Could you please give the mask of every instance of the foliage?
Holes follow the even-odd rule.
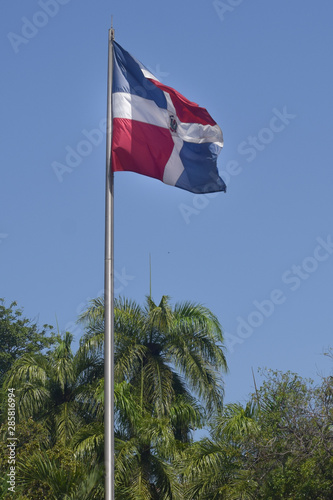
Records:
[[[332,378],[323,379],[321,386],[315,387],[311,381],[304,380],[296,374],[276,372],[269,370],[266,374],[266,379],[258,393],[258,400],[260,404],[260,411],[258,417],[258,423],[260,427],[260,434],[252,438],[249,443],[252,448],[252,459],[250,464],[259,485],[257,499],[273,500],[283,498],[296,500],[306,498],[311,499],[330,500],[332,494],[333,476],[333,437],[332,433],[333,411],[333,387]]]
[[[116,397],[116,467],[115,476],[118,498],[137,499],[153,499],[184,498],[176,465],[183,450],[191,443],[193,430],[204,425],[205,419],[215,411],[222,408],[223,387],[222,374],[227,368],[223,348],[223,337],[217,318],[205,307],[189,303],[177,304],[172,310],[168,297],[163,296],[158,306],[149,296],[143,308],[131,301],[119,298],[115,303],[115,372],[116,388],[123,390],[122,397]],[[87,334],[81,343],[81,348],[98,352],[103,350],[104,316],[103,299],[96,299],[81,317],[87,328]],[[84,450],[84,442],[79,446]],[[87,440],[88,447],[92,440]]]
[[[223,389],[222,373],[228,369],[223,349],[223,335],[217,318],[205,307],[187,302],[177,305],[172,310],[167,296],[163,296],[158,306],[148,296],[144,309],[134,302],[121,298],[115,301],[115,378],[117,382],[128,381],[139,391],[138,396],[141,400],[141,405],[150,405],[150,410],[159,415],[165,414],[176,393],[188,393],[189,388],[195,397],[204,402],[207,409],[212,411],[222,407]],[[81,317],[81,321],[86,322],[88,334],[83,342],[91,348],[102,349],[103,343],[104,326],[103,322],[104,310],[102,299],[92,300],[91,306]],[[143,387],[145,388],[144,399],[141,392]]]
[[[315,387],[311,381],[304,380],[296,374],[276,372],[269,370],[265,372],[266,378],[262,386],[244,407],[235,403],[227,405],[221,414],[217,415],[211,425],[212,439],[205,439],[193,444],[183,464],[185,478],[188,484],[188,499],[219,499],[294,500],[308,499],[315,500],[328,500],[332,498],[333,473],[333,387],[332,378],[323,379],[321,386]]]
[[[95,354],[90,354],[79,350],[74,356],[71,350],[72,335],[67,332],[62,339],[58,339],[56,348],[50,356],[39,354],[24,355],[14,363],[11,371],[7,374],[4,387],[15,387],[17,403],[17,420],[27,419],[31,416],[43,422],[50,434],[54,443],[58,440],[68,442],[72,437],[78,426],[94,419],[98,404],[93,397],[94,387],[100,378],[103,371],[102,360]]]
[[[57,337],[52,330],[53,327],[49,325],[44,325],[42,330],[39,330],[37,324],[32,322],[28,319],[23,317],[22,311],[17,307],[17,303],[13,302],[6,308],[4,299],[0,299],[0,383],[2,383],[4,376],[10,368],[15,360],[19,358],[24,354],[28,354],[37,353],[49,349],[54,344]]]
[[[144,307],[125,299],[115,301],[115,483],[117,500],[331,500],[333,480],[333,377],[324,378],[318,386],[296,374],[267,370],[263,371],[264,382],[245,404],[231,403],[223,406],[223,373],[227,370],[221,328],[215,316],[203,306],[186,302],[172,307],[165,295],[157,305],[148,296]],[[79,320],[85,324],[86,332],[76,353],[72,352],[72,337],[69,333],[48,339],[16,311],[14,302],[7,311],[2,302],[0,332],[12,332],[19,347],[11,351],[12,356],[3,374],[1,389],[3,402],[2,411],[1,443],[5,450],[7,437],[5,396],[7,387],[16,387],[17,482],[15,496],[19,500],[47,499],[62,500],[100,500],[104,498],[104,373],[103,369],[104,309],[103,299],[94,300]],[[9,500],[13,496],[7,489],[8,456],[4,453],[0,458],[0,497]],[[192,431],[209,426],[210,436],[194,442]],[[326,354],[333,359],[333,352],[329,348]]]
[[[48,447],[48,432],[42,424],[36,422],[31,418],[16,425],[15,432],[15,437],[17,438],[16,457],[20,457],[23,462],[29,459],[30,456],[43,450]],[[8,457],[7,453],[1,454],[0,463],[1,476],[6,478],[0,486],[0,497],[5,500],[12,499],[14,495],[6,490],[8,487],[6,474],[8,473]],[[36,495],[35,498],[42,498],[49,491],[36,482],[33,482],[30,486],[31,491]],[[2,424],[1,433],[1,446],[6,450],[7,437],[6,426]],[[23,490],[21,490],[21,494],[24,495]],[[29,494],[29,489],[25,493]],[[16,477],[19,475],[17,472]],[[28,496],[27,498],[32,498]]]

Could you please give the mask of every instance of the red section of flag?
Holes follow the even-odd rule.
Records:
[[[173,150],[174,144],[169,130],[161,127],[128,119],[118,118],[113,118],[112,145],[112,165],[113,171],[130,171],[155,178],[163,181],[164,168]]]
[[[195,103],[190,101],[177,91],[176,90],[161,83],[155,80],[150,80],[159,88],[169,94],[176,111],[177,116],[181,122],[186,123],[199,123],[203,125],[216,125],[216,123],[205,108],[199,107],[199,105]]]

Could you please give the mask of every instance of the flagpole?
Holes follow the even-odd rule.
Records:
[[[104,282],[105,304],[105,325],[104,348],[104,398],[105,410],[104,423],[105,427],[104,432],[105,439],[104,450],[105,476],[105,500],[114,500],[114,198],[113,175],[111,163],[112,119],[112,85],[113,63],[113,50],[114,30],[111,22],[111,29],[109,29],[108,46],[108,72],[107,95],[107,106],[106,175],[105,204],[105,268]]]

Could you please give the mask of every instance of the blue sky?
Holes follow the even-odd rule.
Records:
[[[332,68],[331,61],[333,4],[327,0],[317,3],[307,0],[270,2],[233,0],[218,1],[182,0],[163,2],[141,1],[23,0],[4,3],[0,24],[2,73],[1,84],[1,136],[0,297],[18,302],[27,317],[55,325],[57,320],[61,331],[71,330],[77,342],[82,332],[75,322],[90,298],[100,295],[103,288],[105,143],[107,52],[108,27],[113,13],[117,41],[163,81],[207,109],[224,131],[225,146],[219,157],[219,172],[228,185],[227,193],[198,196],[133,173],[118,173],[115,177],[115,292],[142,303],[149,291],[149,253],[152,260],[152,297],[157,301],[166,293],[174,303],[188,299],[206,305],[217,315],[225,332],[229,373],[225,378],[227,401],[244,401],[253,389],[251,368],[265,367],[294,371],[318,381],[320,375],[329,375],[331,367],[323,353],[332,343],[333,312],[332,297],[333,252],[331,139],[332,127]],[[61,163],[69,169],[57,176],[54,166]]]

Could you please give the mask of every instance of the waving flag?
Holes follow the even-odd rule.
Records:
[[[131,171],[158,179],[168,184],[196,193],[204,193],[220,191],[226,191],[226,185],[219,176],[217,168],[217,158],[223,146],[223,138],[222,131],[206,110],[191,102],[174,89],[163,84],[148,70],[117,43],[113,42],[114,51],[112,93],[112,165],[113,171]]]

